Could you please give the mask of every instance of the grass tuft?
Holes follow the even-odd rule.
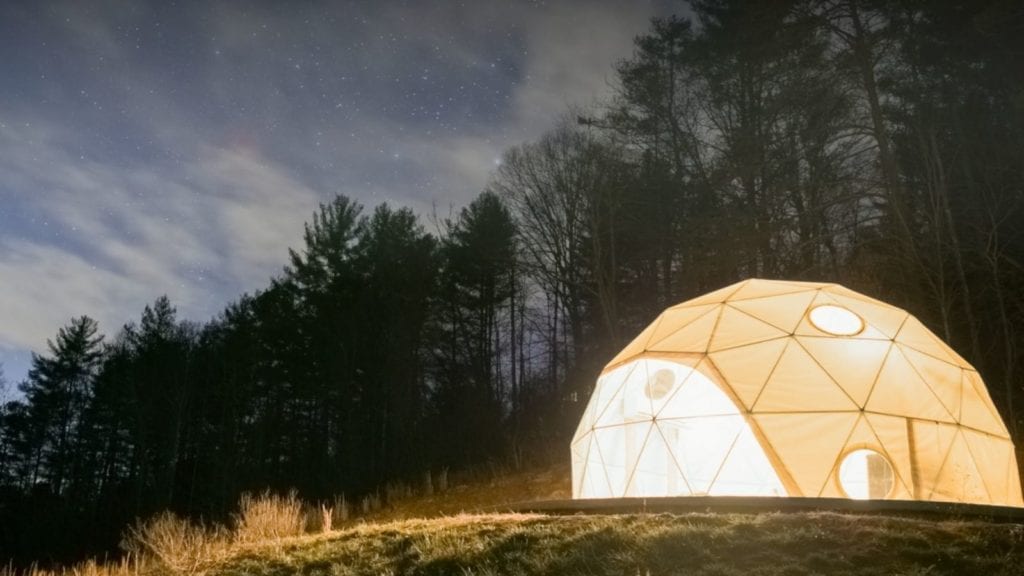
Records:
[[[144,522],[138,522],[127,530],[122,541],[122,547],[130,558],[140,559],[137,565],[147,571],[159,571],[185,575],[201,574],[211,565],[226,556],[231,540],[226,530],[219,526],[208,527],[181,518],[170,512],[164,512]]]
[[[247,493],[242,495],[239,504],[239,512],[234,517],[234,539],[239,542],[256,542],[298,536],[305,532],[306,520],[303,503],[298,499],[296,491],[292,490],[285,495],[272,494],[268,491],[255,495]]]

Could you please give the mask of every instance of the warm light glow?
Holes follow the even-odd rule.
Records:
[[[916,318],[902,310],[835,284],[749,279],[667,308],[611,360],[599,378],[571,442],[573,498],[741,495],[944,501],[1024,507],[1017,469],[1014,444],[977,371]]]
[[[681,495],[744,495],[785,496],[786,492],[746,419],[722,389],[701,372],[685,365],[664,360],[642,359],[607,373],[598,383],[598,402],[606,405],[584,435],[573,444],[574,466],[582,472],[576,498],[594,498]],[[612,397],[605,399],[603,391],[614,390]]]
[[[809,314],[809,319],[814,326],[827,333],[840,336],[851,336],[860,333],[864,328],[864,322],[859,316],[847,309],[839,306],[825,304],[813,308]]]
[[[847,496],[854,499],[883,499],[889,496],[892,490],[894,481],[892,468],[886,458],[876,451],[868,449],[859,449],[851,452],[845,456],[840,466],[839,475],[840,486]]]

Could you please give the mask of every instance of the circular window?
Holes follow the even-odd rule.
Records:
[[[675,375],[672,370],[666,369],[659,369],[649,378],[645,390],[646,395],[653,400],[658,400],[666,396],[673,387],[675,383]]]
[[[882,454],[870,449],[858,449],[848,453],[843,459],[839,468],[839,483],[842,490],[850,499],[883,499],[889,496],[894,486],[894,475],[893,470],[887,459]]]
[[[827,333],[840,336],[850,336],[860,333],[864,328],[864,322],[858,315],[847,309],[836,305],[825,304],[817,306],[810,310],[809,315],[810,322],[817,328]]]

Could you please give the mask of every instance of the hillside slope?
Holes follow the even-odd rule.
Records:
[[[793,576],[818,574],[841,575],[890,574],[916,575],[963,574],[1007,575],[1024,573],[1024,531],[1019,525],[947,520],[934,521],[876,516],[857,516],[826,513],[764,514],[758,515],[701,513],[678,515],[626,515],[620,516],[462,515],[445,518],[367,524],[326,535],[306,537],[248,548],[219,564],[210,572],[223,575],[352,574],[652,574]]]
[[[140,534],[141,555],[103,566],[90,563],[51,572],[37,570],[24,573],[31,576],[137,576],[141,574],[215,576],[316,574],[321,575],[387,574],[445,575],[548,574],[738,576],[767,576],[896,574],[905,576],[980,574],[991,576],[1024,574],[1024,525],[944,516],[929,518],[867,513],[811,512],[715,513],[706,510],[668,514],[589,514],[561,515],[485,513],[507,503],[568,498],[568,467],[558,466],[514,473],[500,472],[455,478],[446,491],[395,496],[380,508],[337,523],[333,531],[274,539],[256,538],[239,527],[195,526],[168,516],[155,530]],[[263,495],[256,515],[245,517],[266,534],[299,534],[303,531],[273,532],[295,502]],[[0,567],[0,576],[20,576],[20,572]]]

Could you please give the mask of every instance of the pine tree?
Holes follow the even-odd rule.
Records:
[[[458,219],[447,224],[447,235],[442,244],[442,284],[436,312],[435,381],[432,398],[436,412],[434,426],[440,441],[435,447],[440,460],[449,465],[462,465],[498,455],[502,449],[502,431],[511,381],[510,369],[515,361],[511,301],[519,281],[515,274],[516,230],[511,214],[499,196],[485,191],[460,212]]]
[[[32,365],[26,381],[19,388],[24,395],[29,428],[26,432],[33,446],[32,462],[27,470],[29,485],[44,484],[55,494],[61,494],[77,473],[82,473],[77,468],[82,456],[78,448],[80,425],[83,414],[92,394],[93,381],[102,359],[101,344],[103,337],[99,335],[97,323],[86,315],[73,320],[68,326],[60,329],[55,341],[48,341],[49,356],[33,355]]]

